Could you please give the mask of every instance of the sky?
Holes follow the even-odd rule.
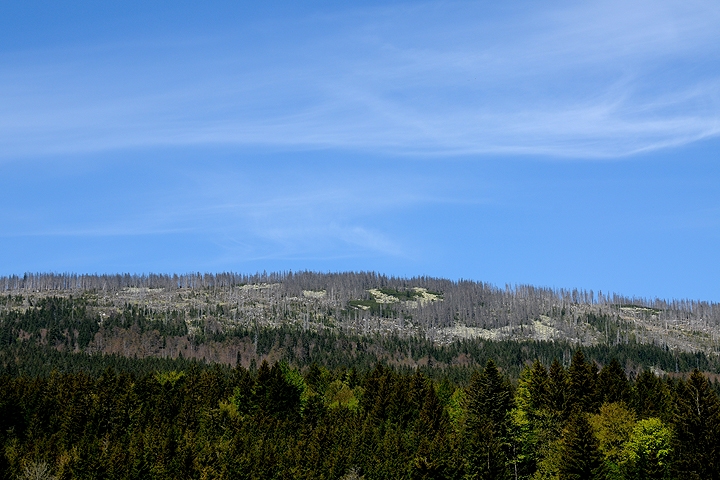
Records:
[[[589,290],[651,298],[688,298],[720,302],[720,5],[713,0],[560,2],[186,2],[62,2],[10,0],[0,3],[0,276],[29,272],[148,273],[295,271],[374,271],[397,276],[428,276],[485,281],[499,286],[523,284]]]

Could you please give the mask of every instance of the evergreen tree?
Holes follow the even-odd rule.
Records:
[[[507,415],[513,404],[512,388],[508,378],[501,374],[494,361],[490,359],[481,373],[475,372],[471,378],[467,393],[468,413],[469,418],[490,422],[501,431],[506,428],[508,420]]]
[[[640,419],[655,417],[668,421],[672,419],[669,406],[670,400],[670,393],[666,385],[654,373],[649,370],[644,370],[636,379],[632,390],[631,403],[637,415]]]
[[[597,379],[597,388],[601,403],[614,403],[621,402],[629,405],[631,397],[631,389],[630,384],[625,373],[617,359],[614,358],[602,368]]]
[[[674,467],[676,474],[679,478],[692,479],[715,480],[720,479],[720,464],[717,460],[720,454],[720,402],[715,392],[711,390],[708,380],[696,369],[687,381],[680,381],[677,387],[676,408],[674,427],[675,433],[675,463]]]
[[[551,412],[559,416],[566,416],[567,410],[568,393],[567,382],[567,375],[565,369],[556,357],[552,363],[548,373],[547,394],[547,400],[545,403]]]
[[[573,357],[567,373],[568,389],[568,401],[572,408],[582,412],[595,413],[599,405],[597,387],[597,365],[593,362],[587,362],[581,349],[577,349]]]
[[[547,398],[547,369],[537,360],[532,367],[526,367],[521,373],[515,393],[515,406],[511,411],[511,424],[510,435],[512,443],[511,449],[512,459],[512,468],[515,478],[528,479],[535,471],[538,458],[538,445],[543,429],[543,419],[549,410],[542,407]]]
[[[602,458],[597,440],[585,413],[577,412],[571,416],[563,433],[561,450],[562,454],[559,460],[558,470],[560,480],[599,480],[605,478]]]
[[[242,415],[250,413],[253,405],[253,390],[255,385],[255,381],[250,372],[239,364],[238,364],[231,374],[230,383],[233,388],[233,394],[231,400],[238,412]]]
[[[550,407],[550,380],[547,369],[539,360],[535,360],[531,368],[527,385],[529,397],[529,405],[532,409],[537,410]]]
[[[448,417],[447,413],[441,404],[439,399],[432,385],[426,385],[424,398],[418,416],[418,432],[422,434],[432,436],[443,431],[448,426]]]
[[[512,389],[508,379],[501,374],[492,360],[488,361],[483,371],[474,373],[467,391],[467,415],[465,435],[466,472],[468,478],[489,479],[504,479],[510,477],[508,450],[510,444],[509,433],[509,412],[512,407]]]
[[[465,434],[465,446],[464,450],[466,478],[476,480],[503,480],[511,478],[505,446],[491,423],[473,424]]]

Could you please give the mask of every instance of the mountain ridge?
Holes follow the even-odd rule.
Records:
[[[0,325],[3,345],[31,343],[69,352],[117,354],[130,357],[195,358],[213,362],[248,365],[261,360],[304,359],[313,348],[346,349],[356,353],[359,347],[376,351],[377,356],[401,365],[416,366],[432,361],[432,353],[421,357],[401,350],[419,348],[434,352],[457,349],[457,345],[490,342],[549,343],[574,347],[621,348],[634,345],[652,347],[671,356],[701,353],[714,362],[720,360],[720,305],[708,302],[649,300],[575,290],[550,289],[524,285],[503,289],[481,282],[423,277],[406,278],[390,277],[372,272],[316,273],[310,271],[253,274],[119,275],[32,274],[21,277],[0,277]],[[460,365],[475,360],[458,350],[455,358],[444,363]],[[663,367],[642,363],[642,367],[664,371],[673,367],[664,359]]]

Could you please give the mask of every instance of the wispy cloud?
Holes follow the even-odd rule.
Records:
[[[98,207],[86,206],[85,192],[56,205],[47,205],[41,209],[20,204],[0,212],[0,221],[6,226],[0,233],[0,238],[49,238],[105,241],[114,238],[185,238],[210,238],[226,255],[225,259],[281,259],[374,256],[404,258],[412,253],[412,247],[377,225],[376,216],[402,215],[405,211],[454,200],[439,195],[412,174],[390,175],[370,171],[354,175],[350,181],[342,172],[320,175],[317,171],[292,173],[293,182],[279,177],[274,183],[260,180],[257,173],[245,173],[242,167],[225,166],[192,171],[180,176],[186,180],[171,185],[161,179],[153,192],[129,184],[124,191],[102,193],[96,200]],[[152,175],[155,170],[150,166],[146,174]]]
[[[720,8],[715,1],[688,2],[604,2],[589,4],[557,3],[525,11],[511,6],[494,10],[476,3],[432,3],[351,11],[335,15],[266,23],[251,45],[229,31],[198,41],[118,43],[100,48],[74,48],[6,53],[0,57],[0,155],[5,158],[179,145],[228,145],[278,148],[347,149],[400,154],[456,155],[497,153],[534,154],[571,157],[616,157],[688,143],[720,135]]]

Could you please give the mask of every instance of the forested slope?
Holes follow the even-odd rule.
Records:
[[[421,371],[402,373],[381,364],[362,374],[354,369],[329,369],[315,365],[299,370],[282,363],[263,363],[256,369],[234,368],[183,361],[168,369],[176,359],[153,370],[139,360],[130,360],[123,369],[108,368],[102,372],[53,373],[47,376],[0,375],[0,475],[4,478],[115,479],[296,478],[319,479],[474,479],[613,479],[720,478],[716,455],[720,439],[720,401],[705,377],[697,370],[685,379],[661,379],[646,370],[630,382],[619,363],[611,361],[601,369],[577,350],[567,368],[556,361],[547,368],[539,362],[526,366],[515,384],[490,360],[463,385],[446,378],[431,380]]]
[[[0,278],[0,478],[177,478],[474,479],[720,479],[720,401],[717,395],[720,364],[717,353],[718,305],[700,302],[634,299],[583,292],[520,287],[500,289],[481,283],[425,278],[397,279],[371,273],[255,275],[113,276],[37,275]]]
[[[516,374],[523,362],[539,358],[547,365],[557,356],[566,366],[575,347],[581,346],[602,364],[612,355],[621,359],[627,372],[651,368],[664,372],[686,372],[694,368],[718,373],[718,333],[720,329],[720,305],[705,302],[648,300],[589,292],[545,289],[527,286],[501,289],[483,283],[426,278],[394,278],[372,273],[323,274],[305,272],[276,274],[161,275],[31,275],[0,278],[0,344],[5,352],[33,344],[61,351],[115,354],[128,357],[193,358],[232,365],[284,360],[301,367],[315,361],[328,366],[370,365],[379,359],[401,367],[430,365],[459,367],[478,366],[492,356]]]

